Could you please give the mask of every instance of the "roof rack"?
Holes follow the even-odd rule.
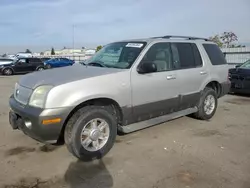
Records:
[[[167,36],[155,37],[152,38],[164,38],[168,39],[173,38],[180,38],[190,40],[202,40],[209,41],[209,39],[205,38],[198,37],[186,36],[181,36],[169,35],[165,35]]]

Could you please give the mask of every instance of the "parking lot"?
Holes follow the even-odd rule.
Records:
[[[117,137],[115,146],[102,160],[90,162],[80,162],[69,153],[65,146],[48,146],[37,142],[26,136],[22,132],[12,130],[8,122],[8,99],[14,88],[14,85],[20,76],[14,76],[8,77],[0,76],[0,178],[0,187],[9,188],[54,188],[61,187],[86,188],[104,187],[124,188],[176,188],[180,187],[205,188],[215,188],[219,187],[232,188],[250,188],[250,97],[228,95],[219,100],[219,106],[215,116],[209,121],[199,121],[188,117],[184,117],[156,126],[137,132]]]

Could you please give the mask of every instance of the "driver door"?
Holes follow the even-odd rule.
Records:
[[[28,67],[29,63],[28,65],[28,59],[20,59],[15,63],[14,70],[15,72],[20,73],[29,72],[28,70],[29,68]]]
[[[176,73],[176,71],[172,69],[172,59],[171,48],[170,43],[162,42],[164,43],[156,43],[151,46],[141,61],[139,67],[142,63],[151,62],[155,63],[157,68],[157,72],[148,73],[144,74],[139,74],[135,66],[131,73],[132,95],[133,112],[134,118],[134,122],[137,122],[157,117],[177,111],[178,104],[179,100],[178,95],[178,79]]]

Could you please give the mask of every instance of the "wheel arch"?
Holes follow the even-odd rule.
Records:
[[[44,68],[44,66],[43,65],[39,65],[36,67],[36,71],[40,68]]]
[[[220,96],[222,91],[222,87],[220,83],[216,80],[212,80],[208,82],[207,82],[204,87],[203,89],[207,87],[214,89],[217,94],[218,99],[219,97]]]
[[[8,66],[9,67],[4,67],[2,70],[3,73],[4,71],[4,70],[8,68],[12,70],[14,74],[15,72],[13,68]]]
[[[95,98],[87,100],[78,104],[68,115],[63,124],[58,141],[59,143],[63,143],[64,141],[64,136],[63,138],[65,128],[69,120],[73,115],[76,111],[86,106],[90,105],[94,105],[105,106],[111,109],[113,114],[117,117],[117,120],[118,124],[122,124],[123,120],[123,114],[121,106],[120,106],[116,100],[110,98],[104,97],[98,97],[100,98]]]

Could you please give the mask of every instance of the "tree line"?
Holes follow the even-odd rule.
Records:
[[[209,41],[210,40],[216,43],[219,47],[234,48],[241,47],[245,47],[245,45],[241,45],[239,44],[237,45],[234,43],[238,41],[238,37],[237,36],[234,32],[230,31],[228,32],[224,32],[221,34],[217,34],[214,36],[209,37]]]

